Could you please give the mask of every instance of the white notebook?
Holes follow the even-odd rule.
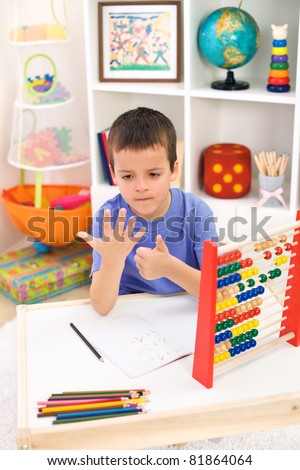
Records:
[[[116,365],[131,378],[138,377],[194,352],[197,318],[198,303],[189,295],[161,298],[144,309],[139,314],[129,315],[125,314],[85,333],[87,338],[102,355]]]

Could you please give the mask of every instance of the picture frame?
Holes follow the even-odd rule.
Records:
[[[181,78],[181,1],[131,1],[126,2],[98,2],[99,59],[99,77],[101,82],[179,82]]]

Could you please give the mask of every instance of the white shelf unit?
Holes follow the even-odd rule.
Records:
[[[14,110],[11,143],[7,161],[15,167],[36,172],[45,171],[59,171],[84,165],[89,162],[88,151],[88,140],[76,114],[76,102],[71,90],[72,86],[72,77],[65,60],[69,53],[70,39],[58,41],[40,41],[14,42],[10,43],[15,50],[17,56],[19,81],[18,91],[14,106]],[[48,65],[48,70],[52,67],[51,72],[57,76],[53,93],[37,93],[29,92],[28,82],[25,76],[25,64],[41,60],[46,63],[38,64],[39,68]],[[62,133],[60,146],[49,136],[50,150],[46,147],[39,148],[37,144],[32,154],[33,161],[27,161],[22,152],[22,147],[28,144],[34,133],[41,135],[49,129],[52,129]],[[54,159],[52,163],[45,162],[44,167],[39,160],[49,152]],[[63,154],[60,150],[64,145],[72,158],[68,162],[68,157],[63,160]],[[41,72],[34,71],[36,66],[32,66],[31,73],[27,71],[28,76],[36,78],[38,73],[42,76]],[[56,155],[53,147],[55,143]],[[66,155],[67,150],[63,150]]]
[[[287,169],[284,194],[288,209],[280,208],[276,209],[262,208],[258,209],[258,219],[268,214],[273,217],[265,227],[272,227],[280,221],[294,219],[295,212],[300,205],[299,185],[300,109],[300,71],[299,22],[300,0],[263,0],[244,0],[241,8],[250,13],[258,23],[261,34],[261,45],[255,57],[245,66],[235,70],[235,78],[249,81],[250,89],[240,91],[218,91],[211,88],[211,81],[226,77],[226,71],[215,67],[205,60],[198,49],[197,34],[201,21],[215,9],[228,6],[228,1],[198,0],[182,0],[182,75],[180,83],[123,83],[99,81],[98,26],[98,0],[84,0],[84,6],[90,139],[92,168],[92,203],[94,211],[108,198],[117,193],[117,188],[109,186],[104,177],[97,141],[97,133],[109,126],[120,113],[137,106],[148,106],[162,111],[173,121],[179,138],[185,141],[184,166],[184,189],[198,195],[209,203],[218,220],[217,226],[226,228],[229,218],[236,216],[245,216],[259,199],[258,174],[254,163],[252,167],[252,187],[250,193],[244,197],[235,199],[220,199],[209,196],[203,191],[203,175],[201,171],[201,157],[205,148],[215,143],[228,142],[239,143],[249,147],[253,156],[261,150],[276,150],[277,154],[286,153],[290,154],[290,163]],[[266,90],[272,47],[272,35],[271,24],[281,25],[288,22],[288,50],[291,84],[291,91],[287,93],[271,93]],[[240,2],[236,0],[229,5],[238,7]]]

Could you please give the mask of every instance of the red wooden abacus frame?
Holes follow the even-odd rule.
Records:
[[[218,247],[216,243],[206,240],[204,244],[198,313],[195,348],[192,377],[207,388],[213,388],[214,368],[215,323],[216,305],[216,299]],[[284,306],[289,308],[283,313],[287,318],[284,322],[284,333],[281,331],[279,336],[282,338],[288,334],[293,337],[287,341],[294,346],[300,346],[300,316],[299,312],[300,298],[300,291],[297,285],[297,280],[300,275],[300,230],[293,236],[293,242],[298,242],[293,247],[291,253],[296,255],[291,263],[294,267],[288,269],[288,276],[292,274],[286,285],[291,287],[288,294],[288,299],[284,301]],[[249,240],[244,242],[234,244],[230,244],[229,252],[239,249],[239,247],[252,243],[253,241]],[[282,233],[282,229],[295,229],[295,223],[288,226],[284,226],[272,231],[272,235]],[[296,221],[300,221],[300,209],[296,216]]]

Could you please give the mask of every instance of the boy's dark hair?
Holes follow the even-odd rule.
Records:
[[[177,139],[175,129],[171,121],[163,114],[159,111],[144,107],[138,107],[138,108],[128,111],[119,116],[113,123],[110,130],[108,138],[108,147],[111,167],[114,169],[114,152],[118,152],[126,148],[134,150],[144,150],[150,147],[162,146],[166,149],[167,155],[170,165],[171,170],[173,170],[174,164],[177,159],[176,148],[176,143]]]

